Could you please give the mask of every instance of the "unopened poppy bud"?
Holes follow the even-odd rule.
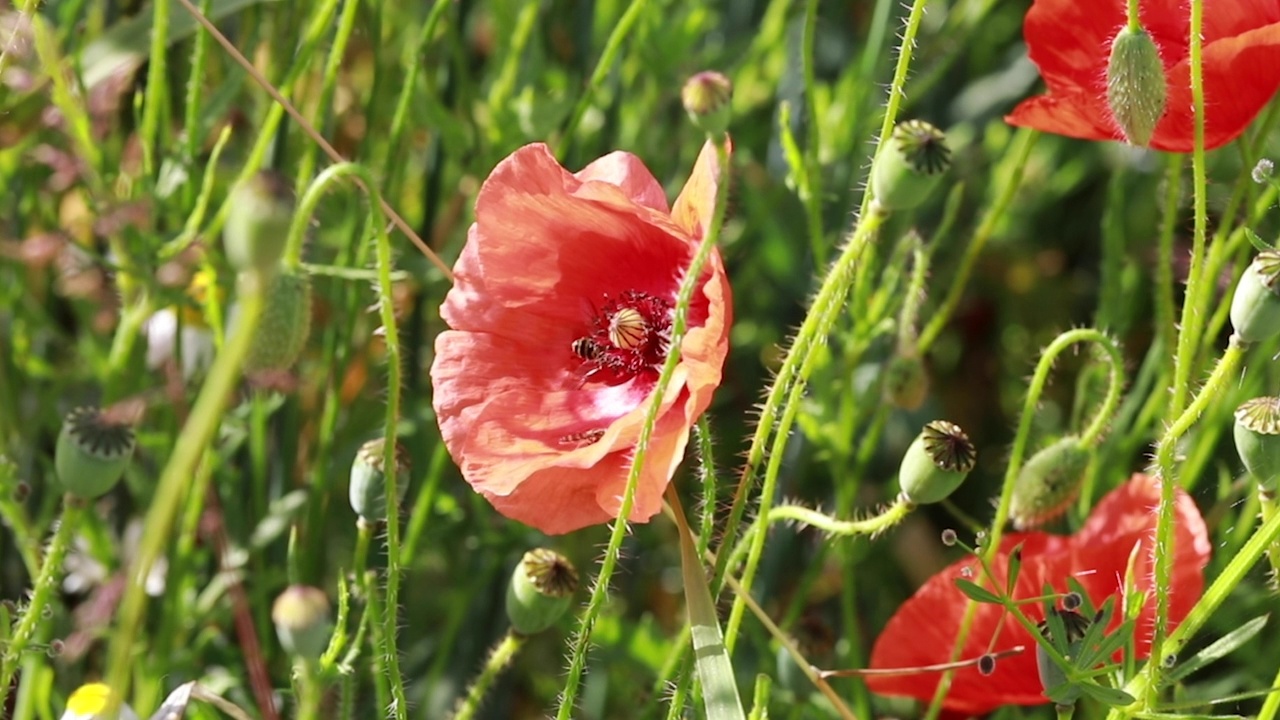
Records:
[[[107,717],[106,710],[115,693],[105,683],[88,683],[77,688],[68,699],[66,707],[59,720],[103,720]],[[137,714],[126,704],[122,704],[116,716],[117,720],[138,720]]]
[[[885,210],[908,210],[920,205],[932,189],[940,183],[943,174],[950,164],[950,152],[944,133],[930,123],[920,120],[909,120],[898,124],[887,141],[888,147],[878,153],[872,168],[870,180],[872,194],[878,205]]]
[[[255,271],[266,274],[274,272],[285,249],[288,232],[294,213],[294,198],[288,179],[277,171],[264,170],[234,186],[228,201],[228,213],[223,232],[223,242],[228,261],[238,271]]]
[[[59,482],[66,491],[86,499],[96,498],[106,493],[119,481],[130,461],[135,447],[135,434],[127,422],[113,418],[97,408],[83,407],[74,410],[66,416],[59,435],[55,452],[55,469]]]
[[[1149,144],[1157,124],[1164,112],[1167,93],[1166,80],[1158,49],[1150,35],[1143,29],[1132,29],[1126,25],[1113,39],[1107,72],[1107,99],[1114,119],[1127,141],[1143,148]]]
[[[958,425],[947,421],[934,421],[927,424],[904,454],[899,471],[899,482],[904,499],[916,505],[938,502],[948,497],[956,490],[976,464],[976,449],[968,437]]]
[[[1068,685],[1050,695],[1048,691],[1064,684],[1068,679],[1063,669],[1056,664],[1043,647],[1037,644],[1036,653],[1038,674],[1047,698],[1059,705],[1066,706],[1073,705],[1083,692],[1077,685]],[[1079,654],[1081,641],[1088,629],[1090,623],[1085,617],[1073,611],[1050,608],[1049,612],[1061,617],[1067,636],[1064,643],[1054,642],[1048,621],[1042,621],[1037,625],[1041,635],[1052,642],[1057,647],[1067,647],[1065,656],[1074,657]]]
[[[1061,515],[1077,496],[1093,454],[1092,449],[1076,436],[1067,436],[1037,452],[1021,469],[1015,483],[1011,500],[1009,516],[1015,528],[1020,530],[1040,525]]]
[[[285,370],[294,364],[306,343],[310,331],[311,313],[311,287],[309,278],[303,271],[280,271],[272,277],[266,289],[261,317],[244,363],[244,369],[250,372]]]
[[[1258,254],[1246,270],[1236,285],[1230,311],[1230,317],[1235,335],[1242,341],[1250,343],[1268,339],[1280,332],[1280,288],[1277,283],[1280,278],[1280,251],[1264,250]]]
[[[526,552],[514,570],[506,597],[506,610],[514,631],[522,635],[532,635],[547,629],[559,619],[569,607],[578,585],[577,571],[567,558],[552,550],[543,547]]]
[[[1237,451],[1245,467],[1263,490],[1275,492],[1280,481],[1280,397],[1259,397],[1244,402],[1235,410],[1234,438]]]
[[[349,493],[350,506],[365,521],[380,521],[385,519],[388,511],[386,492],[387,479],[384,463],[385,438],[376,438],[365,443],[361,446],[351,467]],[[397,441],[395,451],[396,490],[398,499],[403,500],[410,480],[410,463],[407,449]]]
[[[691,76],[685,83],[681,92],[682,103],[693,123],[705,132],[718,136],[726,131],[730,120],[732,89],[731,81],[723,74],[713,71],[703,71]]]
[[[896,354],[885,367],[885,397],[893,406],[909,411],[919,409],[927,396],[929,388],[929,377],[923,361],[918,354],[913,352],[905,354]]]
[[[273,605],[271,615],[279,640],[286,651],[306,660],[317,660],[328,647],[332,630],[330,615],[330,604],[324,592],[318,588],[301,585],[291,585],[277,597]]]

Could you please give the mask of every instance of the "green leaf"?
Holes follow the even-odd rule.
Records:
[[[959,578],[954,581],[958,589],[969,598],[977,602],[1001,605],[1004,605],[1004,600],[993,592],[982,587],[973,582],[963,578]]]
[[[1109,706],[1118,707],[1130,705],[1136,701],[1134,697],[1122,690],[1090,682],[1085,682],[1078,685],[1082,692],[1097,701]]]
[[[83,84],[88,90],[118,73],[132,73],[149,57],[153,16],[153,4],[141,13],[118,22],[84,48],[80,60]],[[200,26],[190,12],[175,7],[170,16],[168,31],[168,45],[190,37]],[[251,6],[277,0],[213,0],[207,16],[211,21],[216,22]]]
[[[1021,569],[1023,544],[1020,543],[1015,546],[1010,554],[1010,557],[1006,582],[1006,595],[1012,598],[1014,589]]]
[[[1269,616],[1265,615],[1256,618],[1235,629],[1201,650],[1185,662],[1179,665],[1164,676],[1161,685],[1166,686],[1174,684],[1191,674],[1234,651],[1258,634],[1267,623]],[[1153,662],[1159,661],[1153,657]]]
[[[1081,640],[1081,650],[1074,663],[1077,668],[1087,670],[1097,663],[1099,659],[1107,656],[1099,645],[1104,639],[1103,635],[1110,622],[1114,609],[1114,594],[1104,602],[1102,609],[1094,615],[1085,634]]]
[[[675,507],[680,539],[683,583],[698,677],[703,685],[703,698],[707,720],[745,720],[745,712],[740,698],[730,657],[723,643],[723,636],[701,560],[691,533],[681,511]]]
[[[180,720],[184,715],[196,684],[195,682],[188,682],[181,685],[172,692],[150,718],[150,720]]]
[[[1248,239],[1255,249],[1259,251],[1263,251],[1275,249],[1275,248],[1261,238],[1251,229],[1246,227],[1244,230]]]

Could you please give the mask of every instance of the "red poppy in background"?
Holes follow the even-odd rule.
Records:
[[[1148,657],[1155,613],[1152,551],[1160,491],[1157,479],[1136,473],[1126,484],[1102,498],[1078,533],[1064,537],[1039,531],[1006,534],[992,565],[996,586],[1004,587],[1010,555],[1016,545],[1022,544],[1022,567],[1012,595],[1016,600],[1039,596],[1046,582],[1058,591],[1068,592],[1067,577],[1075,577],[1098,608],[1108,597],[1121,593],[1128,560],[1136,544],[1140,544],[1134,574],[1138,590],[1148,595],[1136,627],[1136,646],[1139,657]],[[875,669],[915,667],[949,662],[968,600],[953,583],[967,567],[976,579],[981,567],[974,558],[952,564],[926,582],[893,616],[874,644],[870,666]],[[1004,705],[1034,705],[1046,703],[1036,666],[1035,640],[1011,617],[1006,616],[993,652],[1024,645],[1026,652],[1000,659],[992,676],[983,676],[972,666],[957,671],[943,705],[945,710],[978,715]],[[1203,573],[1211,548],[1205,524],[1193,500],[1179,488],[1176,499],[1173,574],[1168,589],[1171,593],[1170,618],[1174,626],[1183,619],[1203,591]],[[932,700],[941,672],[866,677],[869,688],[876,693]],[[980,603],[961,657],[969,659],[983,655],[1003,616],[1000,606]],[[1043,605],[1034,603],[1021,606],[1024,613],[1033,621],[1043,620]],[[1116,597],[1117,611],[1111,627],[1119,626],[1122,598]]]
[[[1096,140],[1123,140],[1107,103],[1107,69],[1112,39],[1127,22],[1124,0],[1036,0],[1024,19],[1024,35],[1031,60],[1038,66],[1049,93],[1021,102],[1005,120],[1009,123],[1076,138]],[[1212,150],[1238,137],[1280,87],[1280,3],[1260,0],[1205,0],[1203,26],[1203,78],[1205,97],[1205,147]],[[1189,10],[1185,0],[1141,0],[1140,20],[1159,50],[1167,84],[1165,111],[1158,123],[1149,146],[1172,152],[1190,152],[1193,148],[1193,116],[1190,85],[1189,46]]]
[[[504,515],[553,535],[617,519],[636,440],[661,366],[665,362],[678,286],[711,219],[721,175],[713,145],[707,144],[675,205],[669,207],[663,189],[638,158],[622,151],[606,155],[575,174],[563,169],[544,144],[523,146],[498,164],[482,185],[476,203],[476,218],[455,268],[455,282],[440,311],[450,329],[438,335],[433,365],[434,405],[445,444],[469,484]],[[682,458],[692,423],[707,407],[721,377],[731,319],[730,289],[719,254],[713,251],[691,305],[679,363],[666,394],[645,460],[629,521],[645,522],[660,510],[663,492]]]

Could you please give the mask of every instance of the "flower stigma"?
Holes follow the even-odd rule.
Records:
[[[628,290],[613,298],[607,296],[604,304],[592,319],[590,333],[574,340],[570,348],[585,370],[585,379],[611,385],[620,385],[642,375],[651,380],[656,378],[669,349],[672,305],[668,300],[638,290]]]

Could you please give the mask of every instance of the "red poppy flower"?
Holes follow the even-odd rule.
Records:
[[[444,442],[469,484],[503,514],[553,535],[616,519],[643,417],[667,351],[677,289],[711,218],[720,173],[713,145],[707,144],[675,205],[669,208],[663,189],[637,157],[623,151],[606,155],[575,174],[563,169],[544,145],[532,143],[502,160],[482,185],[476,203],[476,218],[455,269],[455,282],[440,311],[450,329],[438,335],[432,370],[435,407]],[[645,522],[660,510],[663,493],[682,457],[692,423],[707,407],[721,377],[731,319],[729,284],[719,255],[713,251],[691,305],[679,363],[665,396],[628,520]]]
[[[1021,102],[1005,120],[1009,123],[1076,138],[1096,140],[1123,140],[1107,103],[1106,81],[1111,42],[1126,22],[1125,3],[1120,0],[1036,0],[1024,19],[1024,35],[1031,60],[1039,67],[1049,93]],[[1260,0],[1206,0],[1203,24],[1203,77],[1205,97],[1205,148],[1213,149],[1238,137],[1280,87],[1280,3]],[[1190,86],[1189,43],[1189,11],[1185,0],[1141,0],[1140,20],[1159,50],[1167,84],[1167,102],[1149,145],[1170,152],[1190,152],[1193,148],[1193,115]]]
[[[1102,498],[1078,533],[1066,537],[1038,531],[1007,534],[992,564],[996,587],[1004,587],[1011,550],[1022,544],[1022,567],[1012,596],[1017,600],[1038,596],[1047,582],[1059,592],[1068,592],[1067,577],[1075,577],[1098,608],[1109,596],[1121,594],[1128,560],[1136,544],[1141,544],[1135,569],[1137,588],[1148,595],[1136,628],[1136,647],[1139,658],[1149,655],[1155,608],[1152,551],[1160,491],[1157,479],[1136,473],[1126,484]],[[903,668],[948,663],[968,601],[953,582],[967,571],[977,578],[981,566],[972,557],[953,564],[926,582],[893,616],[873,646],[871,668]],[[983,676],[972,666],[956,671],[943,705],[946,710],[977,715],[1004,705],[1033,705],[1047,703],[1036,668],[1035,642],[1014,618],[1005,616],[994,652],[1024,645],[1026,652],[1000,659],[992,676]],[[1176,626],[1201,595],[1210,546],[1205,524],[1193,500],[1179,488],[1175,508],[1175,541],[1169,618]],[[867,685],[876,693],[914,697],[926,702],[932,698],[942,674],[934,673],[867,677]],[[1001,607],[980,603],[961,657],[968,659],[982,656],[1002,620]],[[1024,613],[1033,621],[1043,620],[1043,605],[1034,603],[1021,606]],[[1118,611],[1111,629],[1121,623]]]

